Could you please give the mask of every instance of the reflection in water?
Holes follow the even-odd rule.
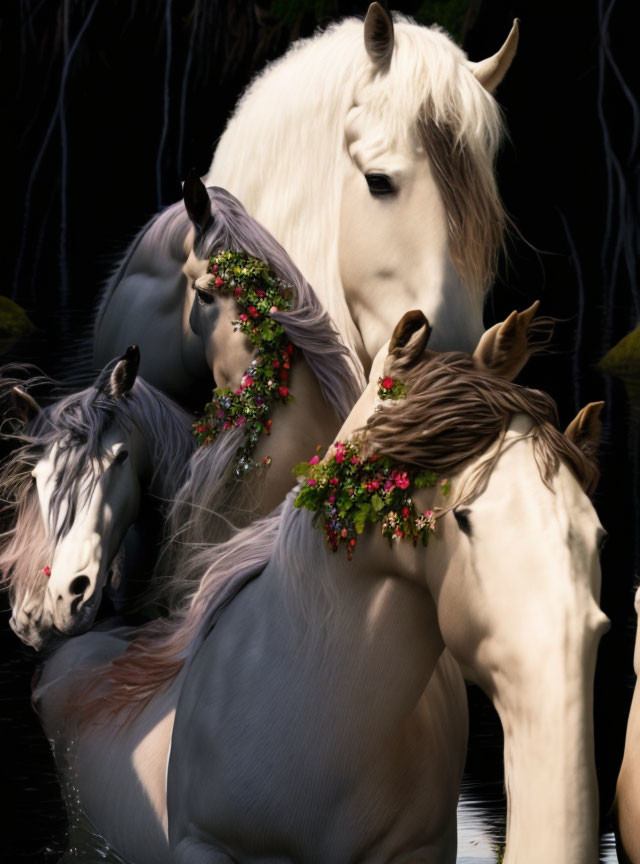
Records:
[[[463,779],[462,792],[458,807],[458,847],[457,864],[495,864],[500,861],[504,846],[505,825],[504,802],[495,801],[493,792],[484,788],[484,784],[479,783],[466,776]],[[618,860],[616,853],[613,834],[608,834],[601,837],[600,852],[600,863],[605,864],[617,864]]]

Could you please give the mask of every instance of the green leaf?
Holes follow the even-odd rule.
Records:
[[[307,478],[311,475],[313,466],[304,461],[299,463],[292,468],[292,474],[297,478],[302,477]]]
[[[376,492],[371,499],[371,504],[375,512],[379,512],[385,507],[384,502],[380,496]]]
[[[428,471],[423,471],[416,475],[414,482],[416,488],[434,487],[437,481],[437,476],[434,472]]]
[[[375,522],[375,513],[370,504],[366,503],[361,505],[356,512],[354,518],[354,525],[358,534],[362,534],[365,528],[367,521],[373,519]]]

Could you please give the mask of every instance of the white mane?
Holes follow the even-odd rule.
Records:
[[[342,167],[349,158],[343,137],[347,111],[366,94],[367,103],[392,111],[389,136],[417,134],[419,121],[450,127],[455,144],[463,144],[484,175],[493,171],[493,161],[502,131],[499,107],[466,66],[466,55],[438,28],[424,28],[405,18],[395,16],[395,46],[388,74],[376,75],[364,45],[362,20],[348,19],[311,38],[295,43],[284,57],[271,64],[248,88],[229,122],[215,154],[206,183],[225,186],[244,203],[251,215],[267,226],[301,268],[352,350],[357,337],[340,284],[338,241]],[[319,225],[319,230],[310,235],[307,224]],[[260,159],[256,159],[255,140],[260,140]],[[306,151],[315,146],[313,157]],[[487,285],[469,287],[485,290]],[[329,138],[336,146],[326,146]],[[304,150],[305,159],[297,157]]]

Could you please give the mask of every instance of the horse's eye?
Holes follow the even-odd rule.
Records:
[[[395,194],[396,190],[392,182],[389,177],[383,174],[367,174],[365,177],[370,193],[375,197]]]
[[[214,302],[214,296],[209,292],[199,288],[196,288],[197,299],[200,305],[208,305]]]
[[[127,450],[123,449],[118,452],[115,457],[113,461],[113,465],[119,465],[125,462],[129,455]]]
[[[470,513],[469,509],[459,509],[452,512],[461,531],[470,537],[472,532],[470,518],[469,519]]]

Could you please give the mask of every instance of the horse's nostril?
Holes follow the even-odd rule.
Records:
[[[90,586],[90,579],[85,575],[79,575],[72,580],[69,587],[70,592],[73,596],[82,597]]]

